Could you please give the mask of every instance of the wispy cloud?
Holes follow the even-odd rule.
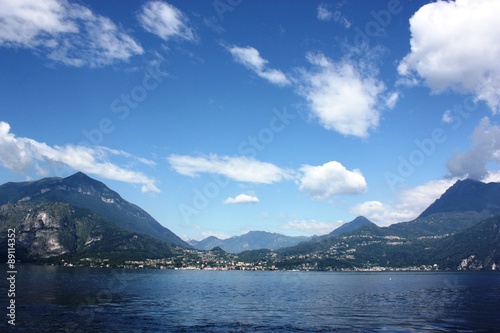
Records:
[[[269,184],[279,182],[283,180],[289,179],[293,176],[293,172],[281,168],[271,163],[262,162],[252,158],[237,156],[220,156],[213,154],[206,156],[199,156],[177,155],[169,155],[167,159],[171,167],[178,173],[187,176],[193,177],[197,176],[201,173],[209,173],[223,175],[235,181],[243,182],[262,183]]]
[[[99,67],[111,64],[117,61],[126,61],[133,56],[145,53],[142,48],[130,35],[108,18],[94,13],[88,8],[82,5],[71,3],[65,0],[48,0],[44,1],[32,0],[5,0],[0,2],[0,45],[5,47],[17,47],[30,49],[45,56],[52,61],[73,67]]]
[[[351,27],[351,22],[341,13],[340,9],[343,5],[343,3],[337,3],[333,12],[330,6],[324,3],[320,3],[317,8],[317,19],[321,21],[334,21],[342,25],[347,29]]]
[[[209,18],[207,17],[204,18],[203,22],[205,25],[206,26],[216,33],[222,34],[225,30],[220,24],[220,21],[215,17],[213,16]]]
[[[230,197],[225,200],[223,204],[252,204],[257,203],[260,201],[257,196],[245,194],[240,194],[235,197],[234,198]]]
[[[442,120],[443,122],[448,124],[453,122],[453,118],[451,110],[448,109],[447,111],[446,109],[442,116]]]
[[[322,3],[318,5],[317,10],[317,18],[320,20],[324,21],[328,21],[333,19],[333,14],[328,8],[326,4]]]
[[[367,184],[365,179],[360,170],[356,169],[352,171],[347,170],[342,164],[336,161],[332,161],[319,166],[314,166],[306,165],[302,166],[300,170],[303,174],[300,180],[300,184],[299,189],[313,198],[320,200],[324,200],[332,196],[343,194],[357,194],[365,192],[367,188]]]
[[[151,160],[141,157],[136,156],[125,151],[121,150],[112,149],[107,147],[100,146],[96,146],[92,148],[97,152],[101,151],[104,153],[103,156],[107,155],[108,153],[111,155],[124,157],[130,160],[134,160],[141,163],[152,167],[157,165],[157,163]]]
[[[227,48],[232,55],[234,60],[239,63],[243,65],[254,72],[260,77],[265,79],[271,83],[281,86],[289,85],[291,82],[284,73],[280,71],[275,69],[271,69],[267,68],[268,61],[261,57],[259,51],[252,47],[242,47],[232,46]]]
[[[464,93],[474,94],[476,99],[487,103],[494,113],[499,111],[500,105],[500,67],[497,62],[500,57],[500,28],[497,15],[500,11],[500,2],[496,0],[479,0],[475,1],[440,1],[430,3],[420,8],[410,20],[411,42],[411,52],[400,62],[398,70],[404,81],[413,84],[421,77],[434,93],[438,93],[451,89]]]
[[[312,114],[324,128],[335,131],[342,134],[365,138],[369,135],[369,130],[378,127],[380,116],[379,103],[383,93],[386,89],[384,83],[376,79],[374,74],[362,70],[354,61],[346,60],[334,62],[323,55],[310,53],[307,57],[309,61],[314,67],[309,70],[301,69],[302,81],[298,88],[299,93],[307,99]],[[397,95],[390,95],[387,105],[393,107],[397,99]]]
[[[392,92],[387,96],[385,100],[385,104],[389,109],[393,109],[397,103],[397,102],[399,99],[399,94],[396,92]]]
[[[186,15],[177,8],[170,4],[160,1],[151,1],[144,4],[141,11],[138,16],[139,22],[144,29],[149,32],[158,36],[165,41],[175,38],[180,39],[184,39],[190,41],[194,41],[196,38],[192,28],[189,25],[189,21]]]
[[[29,138],[19,137],[10,132],[10,125],[5,122],[0,122],[0,165],[15,172],[27,172],[32,165],[40,174],[45,175],[49,173],[40,164],[54,165],[66,167],[105,178],[135,184],[142,185],[142,192],[160,192],[156,185],[155,179],[137,171],[130,170],[113,163],[109,159],[110,155],[118,155],[126,158],[135,160],[148,165],[154,165],[153,161],[133,156],[132,154],[119,150],[115,150],[105,147],[89,147],[76,145],[50,146],[44,143]]]

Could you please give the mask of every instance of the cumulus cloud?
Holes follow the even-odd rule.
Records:
[[[413,220],[419,215],[431,204],[437,199],[451,186],[459,179],[457,178],[431,181],[423,185],[407,189],[396,194],[396,198],[393,202],[385,203],[378,201],[367,201],[359,204],[351,208],[351,212],[355,214],[364,216],[380,226],[386,226],[395,223]]]
[[[376,79],[374,74],[362,69],[355,62],[348,60],[334,62],[321,54],[308,54],[307,59],[315,67],[311,70],[301,70],[302,81],[298,90],[300,94],[306,98],[313,116],[318,119],[321,125],[328,130],[333,130],[344,135],[348,135],[365,138],[369,135],[369,130],[377,127],[380,119],[379,103],[383,93],[386,89],[384,84]],[[393,107],[397,100],[397,94],[391,94],[386,101],[386,105]]]
[[[260,201],[257,196],[252,195],[244,194],[240,194],[233,198],[230,197],[228,198],[224,201],[224,204],[242,204],[257,203]]]
[[[92,67],[98,67],[111,64],[117,61],[126,61],[132,56],[145,53],[141,46],[121,28],[108,18],[94,13],[88,8],[79,4],[74,4],[64,0],[48,0],[44,1],[32,0],[5,0],[0,2],[0,46],[31,49],[38,54],[42,54],[51,60],[68,66],[77,67],[87,66]]]
[[[144,4],[141,11],[138,16],[139,22],[144,29],[149,32],[158,36],[165,41],[174,38],[183,39],[191,41],[195,41],[195,35],[189,25],[188,18],[177,8],[165,2],[159,1],[151,1]]]
[[[430,3],[420,8],[410,20],[411,40],[411,52],[403,58],[398,67],[398,72],[406,81],[413,82],[418,78],[422,78],[435,94],[450,89],[463,93],[474,94],[476,100],[486,102],[493,112],[497,112],[500,106],[500,67],[497,62],[500,57],[500,28],[497,15],[500,11],[500,1],[494,0],[458,0],[454,1],[439,1]]]
[[[293,179],[299,186],[299,190],[318,200],[324,200],[335,195],[348,194],[358,194],[366,191],[367,186],[366,181],[360,170],[356,169],[352,171],[348,170],[340,163],[336,161],[332,161],[319,166],[304,165],[298,170],[283,169],[271,163],[262,162],[252,158],[241,156],[220,156],[213,154],[206,156],[199,156],[177,155],[173,154],[166,158],[170,165],[177,173],[187,176],[196,177],[203,173],[216,174],[221,175],[235,181],[257,183],[270,184]],[[230,204],[236,200],[255,200],[256,199],[244,194],[233,198],[228,198]]]
[[[487,176],[488,172],[486,167],[488,163],[493,162],[500,163],[500,126],[490,124],[489,118],[485,117],[480,122],[473,132],[471,137],[472,145],[467,151],[463,153],[457,152],[447,161],[447,168],[452,176],[467,177],[479,180]]]
[[[303,174],[300,180],[299,190],[318,200],[324,200],[332,196],[342,194],[357,194],[365,192],[367,188],[367,184],[365,179],[360,170],[356,169],[352,171],[347,170],[342,164],[336,161],[331,161],[319,166],[314,166],[306,165],[302,166],[300,170]]]
[[[324,235],[329,233],[340,226],[343,222],[324,222],[313,220],[295,220],[289,222],[279,228],[285,230],[291,230],[298,231],[302,234],[315,235]]]
[[[0,122],[0,165],[15,172],[26,172],[32,165],[41,175],[45,175],[49,172],[39,164],[42,163],[68,167],[72,169],[99,176],[104,178],[142,185],[142,191],[160,192],[155,185],[156,181],[140,172],[129,170],[119,166],[109,161],[109,155],[121,156],[126,158],[135,160],[148,165],[152,165],[155,163],[146,159],[136,157],[126,152],[119,150],[115,150],[104,147],[92,147],[70,145],[60,146],[50,146],[44,143],[29,138],[19,137],[10,132],[10,125],[5,122]]]
[[[233,57],[235,61],[243,65],[254,72],[260,77],[265,79],[271,83],[281,86],[289,85],[291,82],[284,73],[280,71],[275,69],[271,69],[267,68],[268,61],[261,57],[259,51],[252,47],[241,47],[233,46],[227,48]]]
[[[237,156],[220,156],[213,154],[206,156],[197,156],[177,155],[173,154],[168,157],[167,160],[172,168],[178,173],[186,176],[195,177],[202,173],[209,173],[222,175],[236,181],[243,182],[261,183],[268,184],[274,183],[293,178],[293,171],[282,169],[272,163],[262,162],[252,158]]]

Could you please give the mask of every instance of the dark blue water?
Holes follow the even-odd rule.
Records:
[[[500,274],[496,272],[421,272],[374,273],[288,272],[244,272],[135,270],[41,266],[20,266],[18,270],[16,285],[16,326],[7,325],[6,282],[2,281],[1,287],[3,319],[0,325],[0,332],[425,332],[500,332]]]

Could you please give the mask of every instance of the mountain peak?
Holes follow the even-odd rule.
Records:
[[[362,222],[367,223],[365,222],[372,223],[370,220],[365,217],[360,215],[361,216],[358,216],[352,221],[349,223],[354,223],[354,222],[358,223]]]
[[[65,178],[66,179],[93,179],[84,173],[79,171],[78,171],[72,175]]]
[[[480,181],[468,178],[463,180],[459,180],[449,188],[432,204],[420,214],[419,218],[425,217],[435,213],[458,212],[462,212],[471,211],[480,212],[484,210],[500,210],[500,183],[490,183],[486,184]]]
[[[225,239],[221,239],[211,236],[199,241],[192,241],[191,244],[196,248],[202,250],[209,250],[217,246],[218,246],[228,253],[239,253],[248,250],[267,249],[272,250],[295,245],[303,241],[309,240],[311,238],[304,236],[287,236],[277,233],[262,231],[250,231],[247,233],[239,236],[235,236]]]
[[[12,203],[28,201],[51,202],[62,202],[77,207],[87,209],[100,216],[104,219],[132,232],[138,232],[166,242],[189,248],[189,245],[168,229],[164,227],[146,212],[139,207],[125,200],[116,192],[109,188],[103,183],[88,176],[80,171],[65,178],[47,178],[27,183],[4,185],[0,186],[0,204]]]
[[[485,184],[486,183],[481,182],[481,181],[470,178],[466,178],[464,179],[460,179],[455,182],[450,188],[450,189],[455,187],[455,188],[459,187],[458,188],[466,186],[481,186]]]
[[[106,187],[103,183],[89,176],[82,172],[76,172],[76,173],[67,177],[63,179],[63,182],[73,184],[77,183],[78,184],[87,184],[91,183],[95,184],[99,184],[105,187]]]
[[[337,236],[342,234],[345,233],[353,231],[365,225],[370,225],[374,224],[370,220],[363,216],[358,216],[353,220],[349,222],[345,223],[330,233],[329,236]]]

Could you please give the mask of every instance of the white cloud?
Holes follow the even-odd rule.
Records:
[[[452,122],[453,120],[451,109],[450,111],[449,109],[445,111],[442,116],[442,120],[444,123],[448,123],[448,124]]]
[[[384,203],[377,201],[367,201],[359,204],[351,208],[351,212],[355,214],[364,216],[380,226],[387,226],[394,223],[408,221],[415,219],[419,215],[431,204],[437,199],[451,186],[459,179],[454,177],[453,179],[437,180],[412,188],[407,189],[398,193],[394,202]]]
[[[500,67],[497,62],[500,57],[500,26],[498,22],[498,14],[500,10],[500,0],[457,0],[455,1],[439,1],[428,4],[420,8],[410,20],[411,40],[411,52],[399,63],[398,70],[406,81],[414,82],[416,75],[422,78],[435,94],[450,89],[464,93],[470,93],[475,95],[476,100],[485,101],[494,113],[498,111],[500,104]]]
[[[368,136],[369,130],[378,127],[381,112],[378,109],[379,99],[385,90],[385,85],[376,79],[373,73],[363,70],[352,61],[346,60],[336,63],[321,54],[309,54],[307,57],[310,63],[315,66],[315,70],[301,70],[303,81],[299,88],[299,93],[308,100],[310,109],[314,117],[318,119],[321,125],[329,130],[333,130],[342,134],[355,136],[364,138]],[[393,107],[397,99],[397,95],[391,95],[386,103]]]
[[[222,175],[236,181],[243,182],[264,183],[269,184],[292,178],[294,174],[292,171],[279,168],[273,164],[256,160],[252,158],[237,156],[233,157],[229,156],[220,156],[213,154],[206,156],[198,156],[196,157],[184,155],[177,155],[173,154],[167,158],[168,162],[175,171],[180,174],[192,177],[198,176],[201,173],[209,173]]]
[[[331,161],[319,166],[304,165],[300,169],[303,173],[300,183],[299,190],[318,200],[324,200],[332,196],[342,194],[358,194],[366,191],[367,187],[366,181],[360,170],[356,169],[352,171],[347,170],[342,164],[336,161]]]
[[[5,0],[0,2],[0,46],[28,48],[54,61],[62,63],[68,66],[79,67],[85,66],[98,67],[111,64],[117,61],[126,61],[131,57],[144,52],[141,46],[130,36],[108,18],[96,14],[86,7],[63,0],[48,0],[44,1],[32,0]]]
[[[490,170],[492,171],[488,171],[487,175],[482,179],[480,180],[485,183],[496,182],[500,182],[500,170]]]
[[[290,230],[299,231],[300,234],[317,235],[324,235],[329,233],[340,226],[343,222],[322,222],[314,220],[294,220],[296,221],[291,221],[284,225],[279,228],[285,230]]]
[[[299,186],[299,190],[318,200],[325,200],[332,196],[344,194],[358,194],[366,191],[367,186],[366,181],[360,170],[356,169],[349,171],[340,163],[336,161],[332,161],[319,166],[304,165],[298,170],[283,169],[273,164],[259,161],[253,158],[238,156],[220,156],[213,154],[205,156],[199,156],[177,155],[173,154],[166,158],[170,165],[177,173],[187,176],[196,177],[203,173],[216,174],[221,175],[235,181],[270,184],[288,180],[295,180]],[[228,198],[225,203],[238,203],[242,201],[257,202],[258,198],[243,194],[233,198]]]
[[[233,198],[230,197],[228,198],[224,201],[224,204],[239,204],[258,203],[260,200],[256,196],[245,194],[240,194]]]
[[[151,166],[154,162],[145,159],[139,158],[120,150],[114,150],[104,147],[92,147],[68,145],[62,146],[50,146],[32,139],[23,137],[16,137],[10,130],[10,125],[5,122],[0,122],[0,165],[15,172],[26,172],[32,165],[41,175],[47,175],[47,170],[41,167],[38,163],[45,163],[49,165],[56,165],[68,167],[72,169],[100,176],[104,178],[142,185],[142,191],[159,192],[154,179],[145,175],[140,172],[132,171],[119,166],[109,161],[109,155],[118,155],[129,159],[133,159]]]
[[[291,83],[284,73],[278,70],[274,69],[270,69],[266,68],[268,61],[264,59],[260,56],[259,51],[252,47],[241,47],[234,46],[226,48],[232,55],[235,61],[243,65],[254,72],[260,77],[265,79],[271,83],[281,86],[289,85]]]
[[[150,1],[143,5],[142,10],[138,16],[139,21],[142,27],[149,32],[158,36],[165,41],[174,38],[178,38],[193,41],[196,39],[192,29],[189,26],[187,17],[177,8],[165,2],[159,1]]]
[[[322,3],[323,4],[319,4],[317,10],[317,17],[319,20],[328,21],[333,19],[333,13],[328,9],[326,5]]]
[[[78,32],[78,27],[75,23],[67,19],[69,3],[55,0],[40,1],[32,0],[13,0],[11,1],[2,1],[0,4],[0,43],[5,44],[30,48],[37,46],[45,42],[49,44],[52,42],[51,37],[61,33],[74,33]],[[40,39],[42,33],[47,34],[46,39]]]
[[[202,235],[200,239],[201,240],[205,239],[205,238],[213,236],[216,237],[221,240],[227,239],[231,237],[231,236],[225,233],[212,231],[202,231],[201,234]]]
[[[465,153],[456,152],[447,162],[447,167],[452,176],[464,177],[468,177],[479,180],[487,176],[488,172],[486,168],[488,163],[493,162],[500,163],[500,126],[490,124],[489,118],[485,117],[480,122],[473,132],[471,137],[472,145]]]

